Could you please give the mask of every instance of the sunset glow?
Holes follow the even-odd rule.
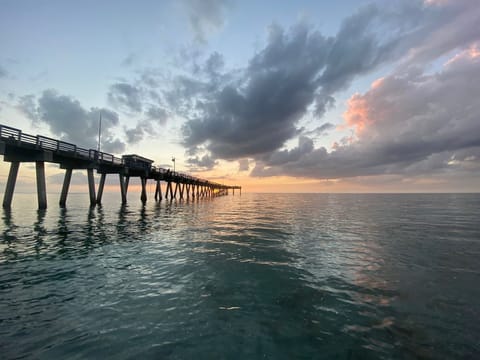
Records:
[[[29,134],[40,134],[70,142],[82,147],[96,149],[100,115],[102,119],[101,150],[116,155],[137,154],[153,160],[156,166],[173,170],[172,156],[176,159],[176,170],[221,183],[241,186],[248,192],[363,192],[480,191],[480,108],[478,104],[480,63],[480,8],[474,0],[406,0],[393,3],[380,1],[342,1],[340,5],[308,1],[262,4],[218,0],[203,2],[188,0],[159,2],[147,0],[138,3],[107,1],[99,5],[49,1],[37,2],[8,0],[0,15],[0,42],[3,46],[0,58],[0,123],[20,129]],[[23,164],[19,189],[34,192],[35,175],[32,166]],[[54,165],[46,168],[49,191],[60,186],[65,172]],[[85,191],[85,174],[79,171],[74,175],[76,191]],[[8,173],[8,163],[0,166],[1,192]],[[116,180],[107,180],[107,191],[116,191]]]

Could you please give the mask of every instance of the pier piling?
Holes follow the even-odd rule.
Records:
[[[119,173],[119,178],[120,188],[121,194],[122,204],[126,204],[127,200],[127,194],[125,181],[124,176],[123,174]]]
[[[46,187],[45,174],[45,166],[44,161],[36,161],[36,175],[37,189],[38,205],[38,209],[46,209],[47,207]]]
[[[152,165],[154,161],[135,154],[124,155],[120,158],[98,150],[82,148],[74,144],[40,135],[25,134],[21,130],[0,124],[0,154],[5,162],[11,162],[3,200],[3,208],[11,208],[19,167],[22,162],[35,162],[38,208],[44,210],[47,206],[45,167],[45,162],[58,164],[65,172],[59,202],[60,207],[65,207],[73,171],[77,169],[87,170],[87,175],[90,204],[93,208],[97,203],[101,205],[107,174],[118,174],[119,179],[122,204],[127,203],[127,195],[130,177],[141,178],[141,201],[145,203],[147,199],[147,183],[149,179],[156,181],[155,200],[162,201],[161,181],[166,182],[165,193],[165,199],[177,199],[177,192],[180,200],[213,197],[228,194],[228,189],[242,189],[238,186],[228,186],[195,177],[191,175],[162,168]],[[94,169],[100,176],[97,194],[94,176]]]
[[[145,177],[141,177],[141,200],[144,204],[147,200],[146,183],[146,179]]]
[[[10,167],[8,178],[4,196],[3,205],[4,208],[10,208],[13,197],[14,190],[18,173],[20,162],[16,161],[12,161],[14,162],[11,162]]]
[[[96,203],[100,205],[102,200],[103,193],[106,177],[106,173],[102,173],[100,179],[97,195]]]
[[[69,168],[67,168],[65,172],[64,180],[63,184],[59,203],[60,207],[65,207],[66,205],[66,201],[69,189],[73,169]]]
[[[88,168],[87,171],[88,183],[90,200],[90,204],[91,206],[95,206],[96,202],[95,187],[94,176],[93,172],[93,168]]]

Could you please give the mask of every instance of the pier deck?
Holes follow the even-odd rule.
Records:
[[[163,198],[160,182],[166,182],[164,199],[173,199],[196,198],[228,195],[230,189],[234,193],[236,188],[241,192],[241,186],[226,185],[210,181],[179,172],[173,172],[169,169],[154,166],[152,160],[135,154],[118,157],[111,154],[91,149],[81,148],[74,144],[40,135],[32,135],[24,133],[18,129],[0,124],[0,155],[4,155],[4,161],[11,163],[3,203],[3,208],[10,208],[12,200],[20,163],[25,162],[35,162],[38,202],[38,207],[42,209],[47,207],[45,172],[45,162],[58,163],[61,169],[65,169],[65,176],[59,202],[60,206],[65,206],[73,170],[81,169],[87,171],[90,202],[92,206],[101,203],[105,182],[107,174],[118,174],[122,203],[126,203],[128,187],[130,177],[139,177],[142,183],[141,201],[147,201],[146,185],[148,180],[156,181],[155,200],[160,202]],[[95,188],[94,175],[94,170],[101,174],[97,193]]]

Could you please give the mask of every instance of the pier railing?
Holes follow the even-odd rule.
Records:
[[[11,167],[4,202],[4,207],[9,207],[13,194],[19,162],[37,162],[37,180],[41,180],[37,190],[43,199],[39,201],[39,207],[46,207],[44,162],[51,162],[58,163],[67,171],[65,177],[60,204],[65,204],[71,175],[73,169],[87,169],[90,195],[92,203],[101,201],[106,174],[119,173],[122,195],[122,202],[126,202],[126,190],[128,186],[128,179],[132,176],[140,177],[142,181],[142,200],[146,200],[145,187],[147,179],[152,179],[157,182],[156,199],[161,197],[160,181],[168,182],[166,193],[170,192],[170,197],[176,198],[177,189],[182,200],[184,191],[186,192],[187,199],[191,191],[192,198],[197,190],[197,196],[210,196],[227,193],[229,189],[241,189],[241,186],[230,186],[195,177],[185,173],[173,171],[153,165],[153,161],[138,155],[124,155],[120,158],[108,153],[92,149],[83,148],[71,143],[41,135],[32,135],[24,133],[19,129],[0,124],[0,153],[4,155],[4,160],[11,162]],[[95,187],[93,177],[93,168],[102,175],[100,182],[98,198],[95,200]],[[176,185],[173,193],[172,183]],[[126,177],[125,184],[123,178]]]
[[[36,136],[24,133],[18,129],[4,125],[0,125],[0,138],[8,143],[15,144],[18,146],[27,147],[49,151],[72,157],[112,164],[119,165],[123,165],[123,159],[108,153],[102,152],[92,149],[83,148],[71,143],[55,139],[40,135],[36,135]]]

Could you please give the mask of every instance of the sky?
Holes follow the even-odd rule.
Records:
[[[0,123],[31,133],[59,138],[86,148],[96,148],[100,113],[102,117],[101,150],[118,156],[135,153],[151,159],[160,166],[172,169],[175,156],[175,169],[226,184],[237,184],[252,192],[480,192],[480,7],[477,0],[318,1],[152,0],[124,1],[0,0]],[[19,187],[25,189],[35,182],[32,164],[21,167]],[[55,165],[47,166],[47,185],[60,186],[64,172]],[[2,187],[8,173],[8,163],[0,163],[0,179]],[[77,171],[73,184],[86,184],[85,175]]]

